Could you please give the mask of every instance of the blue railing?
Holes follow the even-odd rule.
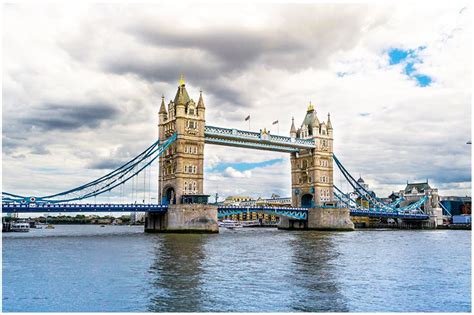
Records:
[[[2,213],[38,213],[81,212],[163,212],[163,213],[167,211],[168,207],[167,205],[153,204],[58,204],[23,204],[14,203],[10,204],[2,204]]]

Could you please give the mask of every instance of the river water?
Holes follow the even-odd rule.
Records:
[[[301,232],[259,228],[221,231],[218,235],[144,234],[142,226],[105,226],[89,225],[77,226],[59,225],[53,230],[32,230],[28,233],[3,233],[3,311],[24,312],[40,311],[61,312],[105,311],[166,312],[190,311],[195,312],[231,312],[281,312],[317,311],[332,312],[400,312],[471,312],[471,231],[436,230],[432,231],[366,230],[351,232]]]

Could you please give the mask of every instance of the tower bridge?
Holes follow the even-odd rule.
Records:
[[[218,232],[217,221],[219,217],[250,210],[280,216],[280,228],[353,230],[353,225],[349,216],[388,217],[409,220],[428,220],[431,214],[421,211],[429,208],[431,200],[427,197],[402,207],[398,204],[387,205],[369,194],[350,174],[333,153],[333,129],[329,113],[326,121],[320,121],[312,104],[308,106],[302,125],[297,129],[293,118],[289,137],[272,134],[265,129],[257,132],[206,125],[204,99],[201,91],[197,103],[189,97],[184,80],[180,81],[175,97],[166,106],[164,96],[160,105],[158,116],[159,139],[135,158],[113,171],[84,185],[57,194],[40,197],[31,197],[2,192],[2,212],[87,212],[108,211],[146,212],[145,230],[149,232]],[[208,204],[204,189],[204,154],[205,144],[290,153],[292,207],[227,207]],[[103,194],[122,185],[150,166],[157,159],[159,164],[158,187],[158,204],[80,204],[76,202]],[[334,185],[333,180],[334,162],[360,197],[372,204],[372,210],[353,206],[347,196]]]

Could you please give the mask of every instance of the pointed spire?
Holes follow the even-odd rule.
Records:
[[[311,102],[311,100],[308,106],[307,111],[308,112],[314,111],[314,107]]]
[[[297,135],[296,134],[296,130],[294,122],[294,117],[292,117],[292,123],[290,131],[290,135],[293,134]]]
[[[203,109],[205,108],[203,99],[202,94],[202,90],[200,90],[200,94],[198,102],[197,108],[203,108]]]
[[[179,81],[179,85],[178,90],[174,99],[175,106],[176,105],[183,105],[187,104],[190,100],[190,99],[185,87],[184,78],[182,74],[181,73],[181,77]]]
[[[330,117],[330,113],[328,113],[328,117],[327,128],[329,129],[333,129]]]
[[[162,95],[162,100],[159,112],[159,114],[165,114],[167,113],[166,110],[164,98],[164,95]]]

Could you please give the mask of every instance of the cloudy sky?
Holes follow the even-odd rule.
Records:
[[[196,101],[202,88],[207,110],[207,124],[249,129],[244,117],[251,115],[251,129],[269,128],[274,133],[288,135],[293,115],[298,126],[302,122],[308,103],[312,100],[321,121],[330,112],[335,134],[335,154],[355,176],[361,175],[380,196],[403,188],[407,181],[428,181],[444,195],[471,195],[471,146],[465,143],[471,139],[471,8],[459,5],[448,7],[422,6],[294,4],[286,5],[189,5],[173,6],[121,4],[72,6],[56,5],[29,6],[16,4],[3,6],[3,88],[2,105],[3,190],[24,195],[42,195],[66,190],[94,179],[132,158],[156,139],[158,107],[163,93],[167,101],[175,96],[180,73],[184,74],[189,94]],[[205,192],[223,197],[234,194],[257,196],[290,195],[290,167],[288,154],[238,149],[207,145],[205,155]],[[345,188],[340,175],[335,174],[335,183]],[[144,179],[156,178],[156,167]],[[156,192],[156,180],[152,181],[151,190]],[[279,127],[271,124],[279,119]]]

